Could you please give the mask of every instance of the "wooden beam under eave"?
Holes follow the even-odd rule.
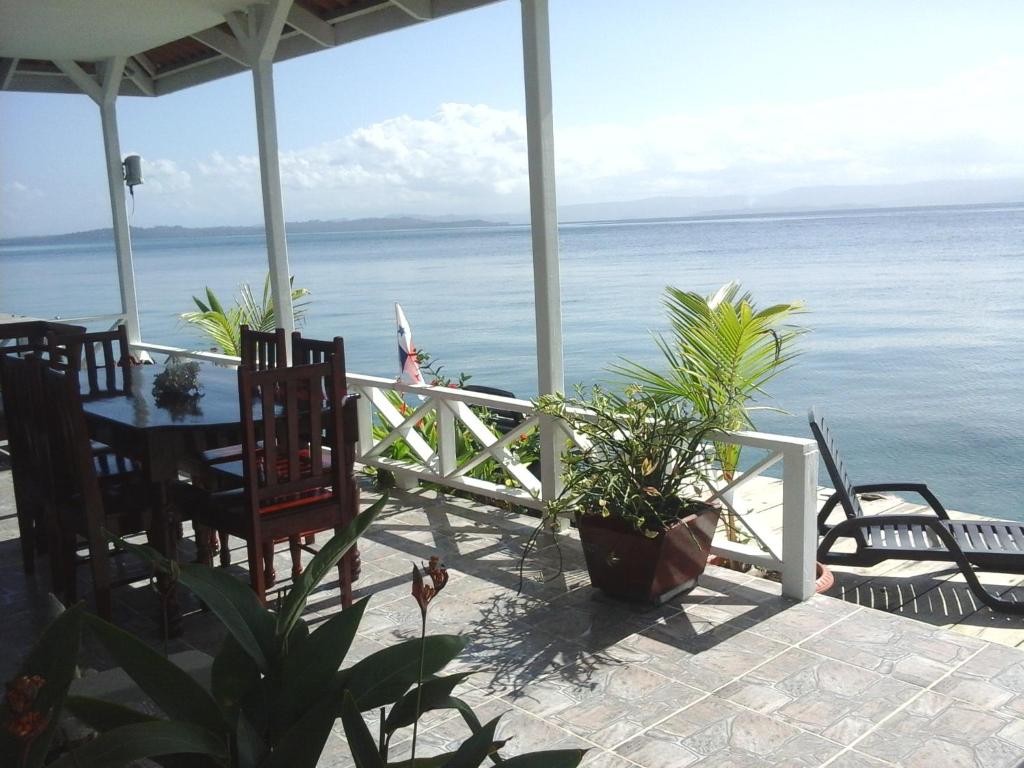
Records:
[[[286,23],[300,33],[324,47],[332,47],[335,43],[334,29],[331,25],[301,6],[293,4],[288,13]]]
[[[396,6],[409,15],[418,20],[423,21],[432,19],[434,15],[433,13],[432,0],[391,0],[392,4]]]
[[[16,71],[19,60],[18,58],[11,58],[7,59],[0,59],[0,90],[6,90],[8,87]]]
[[[211,28],[194,34],[191,37],[231,60],[248,68],[250,64],[250,59],[243,47],[236,38],[216,28]]]
[[[137,61],[135,57],[128,58],[125,74],[146,96],[156,96],[156,91],[154,83],[141,64]]]

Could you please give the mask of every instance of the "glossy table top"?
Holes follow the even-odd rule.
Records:
[[[165,370],[165,365],[146,365],[131,368],[132,394],[94,400],[82,403],[87,416],[143,430],[160,429],[188,429],[240,424],[237,370],[203,363],[200,367],[197,382],[202,390],[202,396],[175,402],[157,401],[153,394],[154,378]]]

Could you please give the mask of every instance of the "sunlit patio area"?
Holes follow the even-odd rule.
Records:
[[[606,599],[590,587],[578,540],[570,533],[542,538],[519,570],[520,559],[537,520],[490,506],[424,491],[396,492],[361,544],[362,572],[356,595],[374,595],[347,663],[419,632],[419,610],[410,593],[412,565],[438,554],[451,571],[450,584],[429,607],[428,632],[466,634],[471,642],[456,666],[474,672],[457,692],[486,720],[504,712],[498,736],[511,739],[505,753],[575,746],[590,748],[584,765],[609,767],[714,765],[835,766],[1018,766],[1024,757],[1024,651],[899,615],[907,610],[882,610],[820,595],[801,604],[782,597],[777,582],[710,566],[696,589],[657,608],[640,608]],[[2,674],[8,678],[49,613],[45,577],[25,578],[20,563],[10,474],[5,463],[0,471],[0,597],[4,610]],[[144,585],[114,590],[115,621],[162,647],[153,592]],[[182,638],[169,641],[167,653],[216,652],[223,637],[218,622],[186,596]],[[425,718],[419,738],[419,755],[445,751],[466,737],[466,726],[457,716]],[[338,610],[336,582],[329,579],[308,606],[306,619],[314,626]],[[326,766],[353,765],[339,722],[320,763]],[[85,678],[112,664],[87,643],[82,661]],[[279,573],[288,574],[287,552],[279,551]],[[82,594],[89,595],[88,576],[83,573]],[[406,746],[392,747],[396,760]],[[364,488],[364,504],[375,495]],[[230,566],[244,579],[244,567]]]

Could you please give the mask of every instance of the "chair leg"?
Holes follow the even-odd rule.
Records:
[[[94,595],[97,613],[100,617],[110,621],[112,617],[112,610],[111,587],[109,553],[105,539],[97,540],[90,536],[89,546],[90,560],[90,569],[92,574]]]
[[[276,582],[276,570],[274,562],[274,544],[272,540],[263,543],[262,550],[264,565],[265,580],[267,588],[272,587]]]
[[[343,609],[350,607],[352,603],[352,556],[350,550],[338,563],[339,584],[340,602]],[[339,527],[335,529],[336,533],[340,533],[343,529]]]
[[[249,539],[247,545],[251,585],[255,593],[262,603],[266,604],[266,584],[264,570],[264,566],[263,549],[259,542]]]
[[[222,567],[228,567],[231,563],[231,556],[229,544],[229,534],[223,530],[218,530],[217,535],[219,540],[220,558],[220,563]]]
[[[196,523],[195,526],[196,554],[196,562],[203,565],[212,566],[213,545],[216,534],[212,529],[206,526]]]
[[[300,537],[296,536],[289,537],[289,546],[292,564],[292,577],[293,581],[302,574],[303,568],[301,560],[302,544]],[[306,537],[307,540],[313,537]]]
[[[34,507],[30,504],[24,493],[19,494],[15,487],[15,502],[24,574],[31,575],[35,572],[36,537],[35,524],[36,516]]]

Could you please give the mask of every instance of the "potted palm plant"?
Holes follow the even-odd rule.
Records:
[[[707,492],[707,437],[720,425],[716,414],[704,415],[683,401],[658,398],[640,386],[629,386],[621,396],[594,386],[588,398],[548,395],[537,400],[538,411],[562,420],[576,435],[578,446],[565,456],[564,491],[547,509],[553,521],[566,512],[576,517],[592,584],[609,595],[647,602],[661,602],[694,586],[703,572],[719,517],[719,507],[700,501]]]
[[[671,334],[655,336],[668,370],[661,371],[626,360],[612,369],[627,380],[639,382],[657,398],[678,399],[691,403],[697,412],[706,416],[715,414],[724,430],[734,431],[754,428],[752,414],[758,410],[779,410],[753,404],[755,399],[764,395],[766,385],[788,367],[796,355],[795,342],[806,329],[792,325],[793,318],[804,311],[801,302],[780,303],[760,309],[734,280],[708,296],[671,287],[666,288],[664,302],[671,328]],[[717,443],[714,448],[722,477],[727,483],[732,480],[738,467],[741,447],[735,444]],[[742,510],[742,503],[732,494],[726,494],[725,528],[728,538],[734,542],[742,535],[732,512]]]

